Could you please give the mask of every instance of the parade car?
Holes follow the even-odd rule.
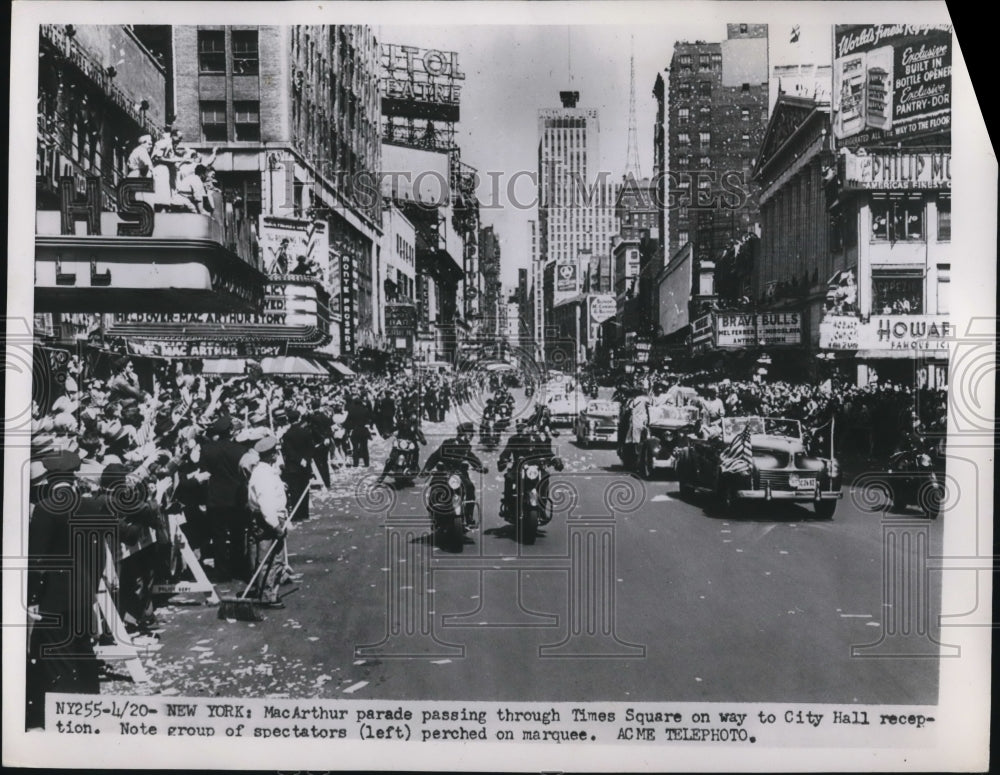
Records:
[[[696,431],[699,421],[700,413],[697,406],[650,406],[650,421],[642,436],[637,458],[638,473],[645,479],[652,479],[658,470],[667,469],[675,469],[678,450],[684,448],[689,442],[689,435]]]
[[[574,427],[577,443],[582,446],[587,446],[596,442],[615,442],[617,438],[617,430],[620,405],[617,401],[603,400],[590,400],[577,417]]]
[[[583,405],[586,399],[579,393],[573,392],[571,393],[554,393],[547,396],[545,402],[550,414],[550,422],[553,427],[573,427],[579,412],[579,407]]]
[[[815,457],[806,453],[800,424],[796,419],[749,417],[722,418],[721,433],[693,439],[677,453],[676,472],[682,497],[689,497],[697,490],[707,491],[718,499],[726,512],[732,514],[741,500],[783,501],[812,504],[818,517],[833,518],[841,491],[841,473],[836,459]]]

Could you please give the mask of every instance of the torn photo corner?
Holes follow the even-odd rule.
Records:
[[[4,442],[3,764],[39,767],[434,770],[589,771],[981,771],[988,768],[992,610],[996,323],[996,160],[948,9],[943,3],[598,2],[301,4],[20,2],[13,7],[10,172],[13,188],[9,234]]]

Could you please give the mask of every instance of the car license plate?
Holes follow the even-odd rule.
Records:
[[[814,489],[816,485],[816,478],[799,478],[796,486],[799,489]]]

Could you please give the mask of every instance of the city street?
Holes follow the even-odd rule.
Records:
[[[459,555],[431,545],[420,483],[394,493],[382,487],[362,496],[381,468],[386,442],[373,442],[373,468],[338,474],[329,493],[313,491],[311,520],[297,527],[288,537],[291,565],[302,577],[284,610],[268,610],[262,623],[218,620],[216,607],[174,603],[158,611],[164,626],[160,645],[143,657],[153,683],[145,687],[122,679],[103,683],[104,691],[192,696],[350,697],[394,700],[647,701],[719,701],[881,703],[934,703],[937,695],[937,671],[927,659],[851,657],[853,647],[878,642],[893,612],[883,597],[883,514],[859,510],[848,487],[832,521],[817,519],[810,508],[767,506],[728,519],[715,516],[707,500],[681,501],[672,478],[643,482],[622,471],[613,448],[580,449],[566,430],[555,442],[567,468],[552,479],[560,508],[533,546],[519,546],[496,514],[503,479],[496,469],[498,452],[475,447],[490,471],[476,481],[485,515]],[[429,426],[423,460],[455,425],[453,412],[447,423]],[[942,520],[924,522],[914,530],[928,529],[932,556],[940,547]],[[931,573],[930,610],[938,611],[941,591]],[[222,595],[239,593],[232,585],[219,589]],[[617,505],[613,520],[605,501]]]

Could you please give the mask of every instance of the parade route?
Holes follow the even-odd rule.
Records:
[[[458,555],[431,545],[420,485],[365,494],[380,469],[381,446],[373,443],[373,467],[335,475],[331,492],[313,492],[312,519],[296,527],[288,537],[291,565],[302,577],[284,610],[267,611],[261,623],[218,621],[215,607],[173,604],[159,611],[164,629],[158,648],[143,657],[153,683],[105,682],[105,691],[190,696],[328,697],[388,699],[659,700],[934,703],[938,674],[916,655],[934,644],[911,641],[914,657],[886,659],[874,648],[852,657],[852,648],[876,643],[893,621],[892,603],[883,599],[883,521],[901,517],[860,510],[849,489],[832,521],[818,519],[808,507],[755,509],[733,517],[709,516],[706,499],[681,500],[675,482],[664,477],[647,483],[624,475],[613,448],[581,449],[564,433],[556,446],[568,465],[557,478],[577,492],[571,518],[559,512],[534,546],[518,546],[495,513],[502,481],[496,470],[496,454],[475,447],[491,470],[478,482],[485,518]],[[569,522],[587,516],[608,517],[605,494],[621,480],[633,485],[639,499],[605,523],[614,570],[604,591],[569,590]],[[609,621],[573,608],[591,603],[608,605],[612,634],[577,649],[568,634],[578,619],[603,626]],[[433,635],[398,648],[387,635],[393,610],[405,618],[426,616]],[[418,550],[405,556],[421,567],[389,566],[392,523],[403,523]],[[942,520],[925,520],[916,510],[906,516],[928,535],[932,555],[940,546]],[[934,623],[941,593],[932,582],[928,614]],[[448,427],[447,423],[430,428],[428,449]]]

